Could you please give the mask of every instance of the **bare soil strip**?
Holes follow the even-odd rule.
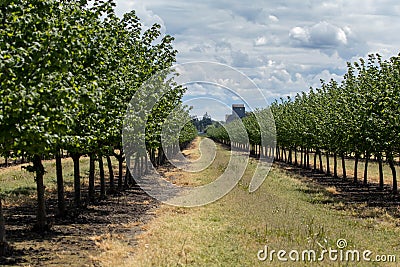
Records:
[[[153,211],[159,204],[139,188],[133,188],[123,192],[116,196],[110,196],[106,200],[84,207],[80,211],[69,214],[68,218],[64,219],[52,217],[53,224],[52,231],[44,234],[39,234],[32,231],[30,227],[35,222],[35,208],[32,204],[14,207],[5,210],[7,233],[7,238],[14,248],[14,253],[13,257],[0,259],[0,265],[45,266],[100,266],[95,257],[102,252],[101,245],[104,239],[111,238],[120,238],[127,246],[135,245],[135,236],[142,231],[142,227],[153,215]],[[46,202],[50,215],[56,206],[56,199],[50,199]],[[130,255],[128,250],[125,255],[119,255],[123,257]]]

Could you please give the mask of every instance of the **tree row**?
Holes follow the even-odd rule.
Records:
[[[384,61],[379,54],[370,54],[367,59],[361,59],[357,62],[347,63],[347,71],[341,83],[334,80],[327,82],[321,80],[321,88],[311,88],[309,93],[302,92],[293,97],[282,98],[265,109],[250,113],[241,121],[237,120],[222,127],[213,127],[206,129],[209,136],[221,142],[246,149],[255,155],[271,157],[301,166],[305,168],[310,168],[310,155],[314,153],[314,169],[319,158],[320,170],[331,175],[331,167],[333,163],[333,176],[338,177],[338,161],[341,160],[343,173],[341,177],[346,178],[346,158],[354,158],[354,182],[358,182],[358,166],[361,159],[365,161],[363,183],[368,184],[368,163],[373,159],[378,162],[379,170],[379,188],[384,189],[383,164],[387,163],[391,169],[393,182],[393,192],[398,193],[395,158],[400,154],[400,56],[395,56]],[[324,154],[326,158],[326,170],[323,169],[322,159]],[[244,127],[247,132],[240,131]],[[267,137],[263,142],[262,136]],[[236,132],[242,132],[237,136]],[[272,137],[276,134],[276,140]],[[329,161],[333,156],[333,162]]]
[[[65,214],[64,190],[60,151],[65,150],[72,157],[74,164],[74,202],[76,207],[81,206],[81,185],[79,160],[84,155],[90,156],[89,199],[93,200],[95,196],[94,175],[95,161],[99,161],[101,180],[100,196],[105,197],[108,188],[110,192],[135,182],[131,174],[127,169],[125,181],[123,175],[123,166],[126,156],[122,142],[122,130],[126,111],[133,97],[142,84],[160,70],[168,69],[175,61],[177,51],[172,48],[173,38],[168,35],[161,37],[160,26],[156,24],[149,28],[144,28],[134,11],[127,13],[120,19],[115,13],[115,3],[111,1],[94,1],[90,6],[86,0],[63,1],[47,0],[26,1],[7,0],[0,3],[0,96],[0,155],[7,157],[11,154],[16,157],[23,156],[33,164],[25,168],[29,171],[34,172],[37,189],[37,229],[44,230],[49,227],[46,214],[43,158],[55,157],[57,166],[58,208],[60,215]],[[183,106],[180,101],[185,89],[168,81],[165,86],[170,86],[168,93],[161,96],[145,123],[147,129],[145,140],[149,157],[145,155],[136,155],[137,161],[127,166],[132,166],[136,175],[144,175],[149,160],[155,165],[161,164],[166,160],[161,149],[161,136],[158,130],[176,106]],[[193,139],[196,131],[192,124],[187,124],[183,129],[178,144],[183,144]],[[111,156],[115,156],[119,163],[118,180],[114,179]],[[104,177],[103,158],[107,160],[110,178],[107,184]],[[181,107],[181,112],[190,120],[187,108]]]
[[[309,155],[312,151],[321,159],[321,152],[326,155],[327,174],[330,174],[330,167],[329,156],[333,154],[334,162],[334,177],[338,176],[337,171],[337,157],[341,158],[343,173],[342,177],[347,178],[345,162],[346,157],[354,158],[354,182],[359,181],[357,176],[359,160],[363,157],[365,164],[363,181],[366,185],[368,181],[368,163],[373,156],[379,163],[379,186],[382,190],[384,185],[383,168],[383,162],[389,164],[392,173],[393,185],[393,192],[398,193],[395,160],[400,150],[400,110],[398,104],[400,100],[400,57],[396,56],[384,61],[379,54],[370,54],[367,59],[361,59],[357,62],[347,64],[347,71],[341,83],[333,80],[326,82],[321,80],[321,88],[311,88],[309,93],[298,94],[293,98],[281,99],[281,103],[275,102],[271,107],[276,122],[278,150],[289,153],[285,160],[293,163],[292,152],[300,150],[304,157],[300,163],[306,167],[310,167]],[[293,162],[297,164],[297,158]]]

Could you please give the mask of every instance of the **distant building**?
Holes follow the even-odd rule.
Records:
[[[228,123],[238,118],[242,119],[243,118],[246,116],[245,112],[245,108],[244,104],[233,104],[232,107],[232,114],[227,114],[225,118],[227,124]]]
[[[240,118],[242,118],[246,116],[245,112],[245,108],[244,104],[233,104],[232,107],[232,115],[234,111],[238,116]]]

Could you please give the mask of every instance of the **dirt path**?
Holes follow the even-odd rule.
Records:
[[[33,205],[13,207],[5,210],[5,214],[7,226],[7,238],[15,250],[13,257],[0,259],[0,265],[23,266],[101,266],[96,258],[109,248],[102,246],[104,239],[123,237],[122,241],[129,245],[135,245],[135,235],[141,232],[143,226],[153,215],[153,211],[159,204],[139,188],[132,188],[116,196],[109,196],[108,199],[83,208],[79,213],[71,214],[66,219],[50,218],[53,222],[52,231],[42,235],[32,232],[30,228],[35,219],[35,209]],[[56,199],[51,199],[46,203],[51,215],[56,204]],[[130,255],[128,250],[125,255],[119,255],[122,257]]]

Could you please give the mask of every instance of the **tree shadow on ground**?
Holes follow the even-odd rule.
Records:
[[[332,202],[337,203],[341,202],[351,208],[358,208],[362,207],[375,208],[382,208],[395,218],[400,218],[400,195],[394,195],[392,192],[392,188],[388,185],[384,186],[383,190],[380,189],[378,184],[370,183],[364,185],[362,181],[355,183],[351,177],[344,179],[341,176],[336,178],[330,175],[316,171],[300,168],[300,167],[280,162],[276,162],[275,164],[284,170],[290,173],[295,174],[297,178],[309,185],[309,188],[315,188],[316,185],[325,189],[321,191],[330,198]]]
[[[135,244],[135,236],[142,231],[140,225],[151,219],[152,215],[150,210],[157,207],[159,203],[136,186],[114,195],[110,195],[104,200],[100,200],[92,204],[85,203],[81,208],[77,209],[69,207],[67,216],[63,218],[57,217],[57,200],[53,194],[46,202],[48,218],[52,226],[50,231],[42,233],[34,232],[32,228],[36,219],[36,202],[33,200],[27,204],[5,208],[4,212],[6,221],[7,241],[14,247],[12,256],[0,258],[0,265],[18,265],[22,264],[32,266],[53,265],[51,266],[70,265],[75,266],[93,265],[89,255],[98,253],[98,248],[93,237],[106,235],[110,236],[124,234],[130,237],[127,242]],[[72,193],[68,193],[66,203],[72,205]]]

